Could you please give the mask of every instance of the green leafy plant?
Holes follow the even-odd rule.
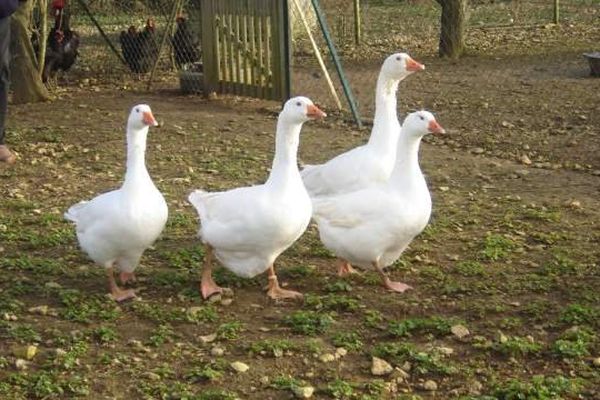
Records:
[[[297,311],[285,317],[283,321],[285,325],[289,326],[293,332],[306,335],[314,335],[323,333],[327,330],[334,320],[330,315],[312,311]]]
[[[514,241],[505,237],[501,235],[495,234],[490,234],[485,237],[484,243],[484,247],[482,251],[482,255],[487,259],[493,261],[497,261],[503,259],[505,259],[508,255],[516,246]]]
[[[332,337],[332,342],[335,346],[344,348],[351,351],[356,351],[360,350],[363,346],[363,342],[361,337],[355,330],[350,332],[340,332],[336,334]]]

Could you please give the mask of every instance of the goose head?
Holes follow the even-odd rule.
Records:
[[[444,134],[445,132],[444,128],[438,123],[432,113],[422,110],[411,113],[406,117],[402,126],[402,132],[413,137],[422,137],[430,133],[437,134]]]
[[[158,124],[155,119],[149,106],[145,104],[138,104],[132,108],[129,116],[128,121],[127,127],[132,130],[141,130],[144,128],[151,126],[157,126]]]
[[[381,73],[389,79],[398,80],[402,79],[414,72],[425,70],[425,66],[411,58],[407,53],[396,53],[387,57],[382,66]]]
[[[317,119],[325,117],[326,113],[319,109],[309,98],[300,96],[289,99],[285,104],[280,114],[280,118],[285,121],[292,123],[296,123],[300,124],[312,119]]]

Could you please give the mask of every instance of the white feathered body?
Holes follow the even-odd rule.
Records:
[[[394,166],[396,154],[394,142],[389,151],[382,151],[374,146],[364,145],[355,148],[319,165],[306,165],[301,173],[305,186],[312,197],[317,197],[352,192],[379,183],[384,182],[389,178]],[[399,131],[400,126],[387,128]],[[397,136],[398,132],[390,134]]]
[[[121,271],[131,272],[137,267],[140,258],[144,251],[153,244],[163,230],[168,218],[168,208],[163,196],[149,178],[139,183],[134,187],[123,188],[102,194],[89,201],[83,201],[71,207],[65,214],[65,218],[75,222],[77,235],[80,246],[92,260],[101,265],[106,266],[114,262]]]
[[[424,178],[421,186],[425,188],[407,196],[383,184],[332,198],[313,199],[314,217],[318,224],[321,242],[340,258],[344,259],[355,265],[369,268],[376,260],[382,268],[388,266],[395,262],[413,239],[427,226],[431,212],[431,199]]]
[[[200,220],[199,237],[213,248],[217,259],[227,268],[237,275],[248,278],[253,277],[265,271],[283,251],[293,244],[307,228],[312,214],[312,208],[309,196],[302,184],[296,170],[296,177],[284,187],[276,188],[268,183],[263,185],[239,188],[224,192],[213,193],[197,190],[189,196],[189,200],[198,212]]]

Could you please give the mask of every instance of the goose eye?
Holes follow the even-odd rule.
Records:
[[[139,108],[137,108],[135,109],[136,113],[139,113]]]
[[[296,105],[300,107],[302,105],[301,102],[297,102]]]
[[[420,115],[419,117],[423,122],[425,120],[424,116]]]
[[[398,55],[396,58],[397,61],[400,61],[401,59],[400,55],[399,57]]]

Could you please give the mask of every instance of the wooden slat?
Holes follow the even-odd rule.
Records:
[[[242,88],[242,95],[249,95],[248,88],[250,83],[248,67],[249,66],[248,57],[248,51],[250,50],[248,38],[248,28],[249,13],[248,0],[244,0],[242,11],[242,21],[241,25],[242,35],[242,40],[244,43],[244,47],[245,51],[242,56],[242,66],[243,70],[242,77],[243,83]]]

